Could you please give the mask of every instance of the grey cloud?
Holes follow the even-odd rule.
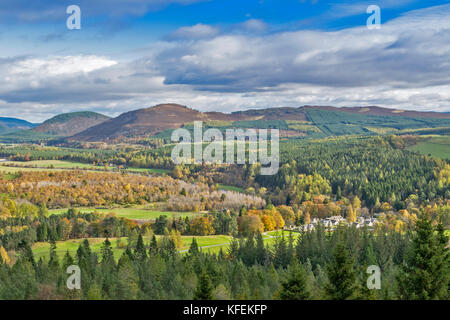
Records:
[[[185,84],[201,86],[203,90],[209,87],[215,92],[220,85],[223,91],[255,90],[266,87],[273,87],[285,83],[292,83],[341,87],[357,87],[377,85],[381,83],[402,87],[418,87],[448,84],[450,79],[450,5],[440,7],[440,15],[427,17],[426,23],[411,25],[407,16],[384,25],[381,30],[368,30],[364,28],[349,29],[335,32],[301,31],[280,33],[266,36],[222,35],[211,39],[179,44],[161,52],[154,61],[165,78],[166,84]]]

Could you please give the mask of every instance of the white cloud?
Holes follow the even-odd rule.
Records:
[[[29,113],[25,118],[35,121],[44,119],[55,112],[92,109],[112,115],[126,111],[169,101],[187,105],[203,110],[227,112],[244,108],[295,106],[307,104],[320,104],[341,106],[370,105],[419,110],[450,111],[450,4],[438,7],[415,11],[383,25],[381,30],[369,30],[363,27],[332,32],[318,31],[299,31],[265,34],[224,34],[210,26],[200,24],[180,29],[190,41],[184,39],[153,43],[150,51],[139,51],[140,58],[128,62],[106,57],[92,56],[46,57],[21,57],[0,59],[0,109],[2,115],[19,116]]]
[[[117,62],[107,58],[89,55],[91,56],[75,56],[53,57],[45,59],[34,58],[22,60],[10,66],[9,65],[8,75],[11,76],[23,75],[25,74],[35,76],[39,75],[42,76],[52,76],[68,74],[72,74],[80,72],[88,73],[89,72],[117,64]]]
[[[265,31],[268,27],[268,26],[263,20],[257,19],[250,19],[238,25],[238,27],[250,32],[260,32]]]
[[[212,26],[199,23],[193,26],[187,27],[182,27],[177,30],[167,37],[171,40],[186,40],[197,39],[210,38],[217,35],[219,32],[218,28]]]

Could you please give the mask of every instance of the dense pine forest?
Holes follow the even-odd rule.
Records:
[[[261,233],[234,241],[226,252],[221,251],[217,254],[202,253],[194,239],[186,254],[178,254],[174,240],[165,237],[159,241],[154,237],[146,244],[140,234],[134,246],[129,246],[116,263],[111,242],[107,239],[103,242],[100,254],[92,253],[88,239],[81,243],[74,257],[66,253],[61,261],[57,258],[55,242],[51,242],[48,261],[36,260],[29,245],[24,240],[20,245],[19,258],[12,267],[3,260],[0,264],[0,298],[5,299],[237,299],[435,299],[448,299],[448,238],[441,223],[433,226],[430,218],[425,214],[417,221],[414,231],[403,234],[385,230],[376,234],[353,228],[339,228],[331,234],[321,228],[304,234],[295,242],[292,237],[279,239],[271,249],[264,245]],[[81,267],[82,289],[78,291],[67,290],[65,270],[75,263]],[[374,264],[379,265],[381,270],[382,289],[373,291],[366,288],[366,267]]]

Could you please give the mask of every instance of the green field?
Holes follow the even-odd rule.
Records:
[[[409,150],[427,155],[430,155],[437,158],[446,159],[450,159],[450,136],[434,136],[430,137],[427,137],[425,141],[420,142],[408,148]]]
[[[182,253],[184,253],[188,250],[193,238],[196,238],[197,243],[203,252],[214,253],[218,253],[222,249],[225,253],[233,237],[222,235],[215,235],[211,236],[182,236],[183,247],[178,250]],[[67,251],[74,257],[80,244],[85,239],[71,239],[73,240],[61,241],[56,242],[57,247],[56,251],[60,260]],[[50,244],[47,242],[40,242],[34,244],[32,247],[34,255],[37,261],[39,258],[48,259]],[[127,245],[127,237],[120,238],[121,244],[118,248],[118,238],[110,238],[115,258],[118,259],[125,250]],[[288,232],[273,231],[268,233],[263,236],[265,244],[270,246],[273,245],[277,237],[283,236],[288,237]],[[102,244],[106,238],[88,238],[92,252],[100,253]],[[148,246],[150,239],[150,237],[144,237],[144,241]],[[296,240],[299,234],[293,233],[294,240],[295,238]],[[162,236],[157,236],[157,240],[161,239]]]
[[[95,166],[91,164],[77,162],[73,162],[60,160],[36,160],[34,161],[6,161],[0,163],[0,172],[9,173],[16,173],[22,171],[46,171],[69,170],[78,169],[98,171],[104,171],[106,167],[102,166]],[[128,168],[124,170],[131,173],[138,173],[157,174],[162,175],[168,173],[168,170],[163,169],[147,168]],[[114,167],[110,167],[107,171],[116,170],[118,169]]]
[[[29,161],[25,162],[19,161],[6,161],[0,163],[0,172],[5,173],[4,177],[8,179],[7,174],[13,174],[22,171],[54,171],[75,169],[94,170],[104,170],[104,167],[100,166],[94,166],[90,164],[57,160],[38,160],[34,161]]]
[[[222,235],[216,235],[214,236],[209,236],[195,237],[199,247],[216,246],[222,246],[227,247],[229,242],[231,241],[231,237]],[[71,239],[73,240],[61,241],[56,242],[57,247],[56,252],[60,260],[67,251],[74,257],[79,246],[85,239]],[[50,244],[47,242],[40,242],[34,244],[32,247],[34,255],[37,261],[39,258],[48,259]],[[122,244],[120,248],[117,246],[118,238],[110,238],[115,258],[118,259],[125,250],[127,245],[127,238],[124,237],[120,239]],[[102,244],[106,238],[88,238],[92,252],[100,253]],[[194,236],[182,236],[183,246],[180,251],[188,250]],[[150,240],[148,237],[144,237],[144,241],[147,245]],[[162,237],[161,236],[157,236],[158,240]]]
[[[356,113],[343,112],[336,110],[308,109],[306,111],[309,119],[325,134],[330,136],[351,135],[370,135],[375,134],[376,128],[387,128],[385,132],[389,132],[393,130],[402,130],[406,129],[410,130],[421,129],[425,128],[430,129],[440,127],[448,127],[450,124],[450,119],[428,118],[413,118],[396,115],[388,115],[384,116]]]
[[[234,186],[225,185],[219,184],[219,189],[222,189],[228,191],[232,191],[242,193],[244,192],[244,189],[240,187]]]
[[[144,220],[154,220],[160,216],[165,215],[169,217],[185,217],[192,216],[199,213],[189,212],[179,212],[165,211],[161,211],[145,208],[133,207],[135,208],[100,208],[85,207],[81,208],[74,208],[78,211],[84,213],[88,213],[96,211],[100,213],[104,213],[106,214],[111,213],[115,213],[119,217],[124,217],[129,219]],[[49,210],[49,214],[61,214],[67,212],[68,208],[64,208],[62,209],[55,209]]]
[[[126,170],[127,172],[138,173],[144,173],[159,174],[161,175],[166,174],[170,171],[165,169],[147,168],[127,168]]]
[[[54,169],[52,168],[59,169],[73,169],[77,168],[84,169],[101,169],[105,167],[99,166],[94,166],[90,164],[75,162],[66,161],[58,160],[38,160],[34,161],[29,161],[25,162],[21,161],[7,161],[0,164],[5,166],[22,167],[30,167],[43,168]]]

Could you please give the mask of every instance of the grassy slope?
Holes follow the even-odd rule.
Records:
[[[225,253],[233,237],[222,235],[214,235],[212,236],[195,236],[198,244],[202,251],[212,253],[218,253],[222,249]],[[56,243],[57,247],[56,251],[60,259],[61,259],[67,250],[74,258],[80,243],[85,239],[71,239],[73,240],[59,241]],[[36,260],[40,258],[48,259],[50,244],[46,242],[40,242],[34,244],[32,247]],[[121,238],[122,245],[121,249],[117,247],[117,238],[112,238],[110,239],[113,249],[115,258],[118,259],[125,250],[127,243],[127,237]],[[102,244],[105,238],[88,238],[90,245],[93,252],[100,253]],[[264,235],[264,241],[267,246],[272,246],[276,240],[276,238],[282,235],[278,230]],[[178,250],[183,253],[188,250],[194,236],[182,236],[183,243],[183,247]],[[144,237],[144,241],[147,245],[150,240],[148,237]],[[299,234],[293,233],[295,240]],[[288,233],[286,231],[283,235],[287,237]],[[158,240],[162,237],[161,236],[157,236]]]
[[[373,134],[381,128],[385,128],[387,133],[394,130],[414,129],[427,128],[446,127],[450,126],[450,119],[426,118],[414,118],[399,116],[383,116],[344,112],[333,110],[307,109],[306,111],[309,119],[324,133],[328,135],[369,135]]]
[[[244,191],[244,189],[240,187],[234,186],[225,185],[219,184],[219,189],[222,189],[228,191],[233,191],[243,193]]]
[[[429,154],[434,157],[445,159],[450,159],[450,136],[433,136],[424,141],[419,143],[408,148],[409,150],[417,152],[428,155]]]
[[[21,171],[47,171],[75,169],[98,170],[102,171],[106,168],[103,166],[96,166],[89,164],[85,163],[65,161],[59,160],[38,160],[34,161],[29,161],[25,162],[17,161],[6,161],[0,163],[0,172],[15,173]],[[126,171],[131,172],[140,173],[163,174],[167,174],[168,170],[163,169],[141,168],[127,168]]]
[[[76,208],[79,212],[87,213],[96,211],[102,213],[115,213],[119,217],[125,217],[131,219],[154,220],[161,215],[165,215],[169,217],[182,217],[191,216],[197,214],[192,212],[178,212],[160,211],[135,207],[133,208],[115,208],[107,209],[85,208]],[[62,209],[57,209],[49,210],[49,214],[61,214],[67,212],[67,208]]]

